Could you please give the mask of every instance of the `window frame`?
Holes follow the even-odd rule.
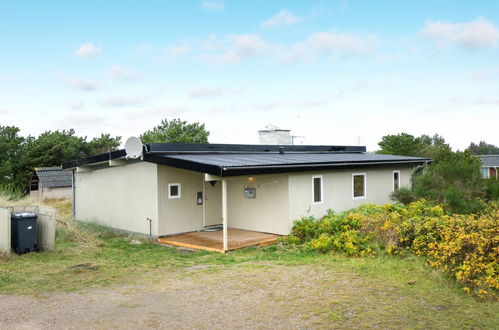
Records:
[[[367,198],[367,174],[364,172],[360,173],[352,173],[352,197],[354,200],[363,199]],[[355,196],[355,182],[354,180],[355,176],[364,176],[364,183],[363,196]]]
[[[490,178],[490,167],[486,167],[485,166],[481,167],[481,174],[482,178],[486,179]]]
[[[313,175],[312,178],[312,205],[320,205],[324,203],[324,190],[323,175]],[[320,179],[320,201],[316,202],[315,199],[315,179]]]
[[[168,186],[168,199],[180,199],[181,197],[181,184],[179,183],[169,183]],[[174,187],[172,186],[177,186],[178,188],[178,195],[171,195],[171,187]]]
[[[401,188],[401,171],[399,170],[394,170],[392,174],[392,191],[394,192],[399,189]],[[398,185],[397,189],[395,189],[395,173],[398,173]]]

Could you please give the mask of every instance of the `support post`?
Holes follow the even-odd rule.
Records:
[[[228,244],[227,233],[228,229],[227,218],[227,183],[226,179],[222,179],[222,208],[223,228],[223,248],[224,252],[228,250]]]
[[[76,220],[76,204],[75,206],[76,201],[76,197],[75,172],[77,170],[73,169],[72,172],[72,214],[73,222],[77,221]]]

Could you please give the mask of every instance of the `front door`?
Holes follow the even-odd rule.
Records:
[[[222,181],[205,181],[204,184],[205,220],[205,226],[221,225],[223,223],[222,216]]]

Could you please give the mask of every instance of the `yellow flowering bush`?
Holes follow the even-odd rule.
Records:
[[[291,244],[301,244],[307,249],[321,252],[338,251],[355,256],[363,256],[381,253],[403,255],[409,253],[427,257],[431,266],[443,269],[463,284],[466,292],[476,294],[481,297],[497,295],[499,288],[499,203],[489,203],[485,213],[475,215],[446,214],[446,210],[440,205],[434,205],[422,199],[405,206],[401,204],[373,205],[364,205],[358,208],[337,214],[330,212],[322,219],[308,218],[296,221],[287,242]]]

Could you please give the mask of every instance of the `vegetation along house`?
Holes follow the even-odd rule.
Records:
[[[72,195],[72,176],[71,171],[64,170],[60,167],[41,167],[35,169],[30,180],[29,189],[30,187],[30,196],[35,199],[40,200],[49,199],[70,198]]]
[[[387,203],[391,192],[402,186],[409,186],[412,169],[430,160],[421,158],[366,153],[366,148],[359,146],[302,146],[207,144],[147,144],[142,146],[137,138],[135,151],[130,148],[65,163],[63,168],[72,170],[75,177],[74,194],[75,219],[80,220],[94,220],[117,229],[149,235],[167,243],[222,251],[274,239],[279,235],[289,235],[294,220],[308,215],[323,216],[329,209],[340,211],[352,208],[365,203]]]
[[[483,178],[494,178],[497,180],[499,176],[498,174],[499,162],[499,155],[480,155],[480,158],[482,162],[481,172]]]

